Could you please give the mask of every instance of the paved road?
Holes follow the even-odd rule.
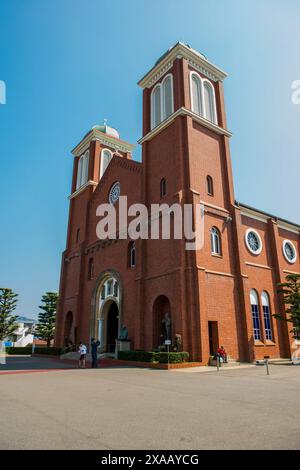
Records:
[[[39,359],[25,358],[18,367],[26,370],[16,374],[1,374],[4,366],[0,366],[0,449],[207,449],[300,449],[300,409],[299,402],[300,380],[300,367],[277,365],[270,366],[271,375],[266,377],[264,367],[216,371],[204,373],[181,371],[168,371],[128,368],[118,368],[91,370],[65,369],[66,365],[44,358]],[[14,358],[15,364],[22,358]]]

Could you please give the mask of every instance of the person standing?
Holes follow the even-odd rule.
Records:
[[[99,345],[100,347],[100,342],[98,339],[96,342],[94,338],[91,338],[91,349],[92,359],[92,363],[91,367],[93,368],[97,368],[98,366],[98,359],[97,352]]]
[[[79,368],[85,368],[85,363],[87,351],[87,347],[81,341],[79,345],[79,349],[78,351],[80,356],[79,359]]]

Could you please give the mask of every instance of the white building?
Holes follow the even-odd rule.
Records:
[[[24,347],[32,344],[34,338],[35,320],[32,320],[25,317],[19,317],[17,323],[17,327],[11,336],[6,339],[6,346],[20,347]]]

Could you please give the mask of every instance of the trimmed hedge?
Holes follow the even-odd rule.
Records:
[[[170,352],[169,354],[165,352],[156,353],[156,355],[159,363],[180,363],[187,362],[189,358],[189,353],[187,352]]]
[[[157,361],[156,357],[156,353],[152,352],[150,352],[139,350],[141,351],[119,351],[118,354],[118,359],[123,360],[133,361],[140,362],[149,362],[149,363]]]
[[[36,346],[33,354],[57,355],[56,356],[63,354],[63,350],[62,348],[50,347],[44,347],[42,346],[38,347]],[[32,353],[32,345],[24,347],[11,347],[13,346],[6,347],[6,353],[12,355],[22,354],[26,354],[31,355]]]
[[[5,350],[8,355],[12,355],[23,354],[31,355],[32,353],[32,346],[28,347],[19,347],[7,346]]]
[[[35,347],[35,349],[34,353],[37,354],[53,355],[58,356],[64,353],[64,349],[63,348],[53,347]]]
[[[118,355],[118,359],[123,360],[133,361],[140,362],[148,362],[152,363],[156,362],[163,363],[180,363],[188,361],[189,356],[189,352],[170,352],[169,354],[166,352],[156,352],[142,351],[139,350],[135,351],[119,351]]]

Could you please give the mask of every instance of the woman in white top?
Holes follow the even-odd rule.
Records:
[[[82,343],[79,344],[79,349],[78,351],[80,355],[79,360],[79,368],[85,368],[85,362],[87,351],[87,347]]]

